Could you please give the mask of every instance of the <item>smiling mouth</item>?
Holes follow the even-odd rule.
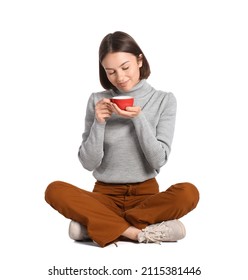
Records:
[[[118,83],[118,86],[123,87],[125,87],[127,85],[128,81],[124,81],[126,82]]]

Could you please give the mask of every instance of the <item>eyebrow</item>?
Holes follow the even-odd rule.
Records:
[[[131,61],[125,61],[125,62],[121,64],[118,68],[122,67],[123,66],[127,63]],[[105,70],[114,70],[114,68],[105,68]]]

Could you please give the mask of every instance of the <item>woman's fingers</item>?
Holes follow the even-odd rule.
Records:
[[[112,113],[116,113],[115,114],[125,118],[133,118],[137,116],[138,116],[141,111],[141,108],[138,106],[134,106],[128,107],[127,106],[125,110],[121,110],[116,104],[111,102],[110,99],[104,98],[102,99],[96,103],[95,111],[96,117],[99,122],[103,123],[105,122],[107,118],[111,117]]]
[[[126,107],[126,110],[121,110],[116,104],[112,103],[111,102],[112,109],[113,107],[113,112],[118,115],[123,116],[121,117],[132,118],[138,116],[141,111],[141,108],[138,106]]]
[[[104,98],[103,99],[97,102],[96,105],[95,110],[96,118],[100,123],[104,123],[106,120],[106,118],[109,118],[112,114],[111,106],[109,105],[111,100]]]

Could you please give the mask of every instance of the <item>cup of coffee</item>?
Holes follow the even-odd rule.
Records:
[[[115,103],[121,110],[125,110],[127,106],[128,107],[133,106],[134,102],[134,98],[129,96],[118,96],[111,98],[111,102]]]

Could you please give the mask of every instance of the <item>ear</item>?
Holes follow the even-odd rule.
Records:
[[[139,68],[141,68],[143,64],[143,55],[141,54],[137,57],[137,61]]]

